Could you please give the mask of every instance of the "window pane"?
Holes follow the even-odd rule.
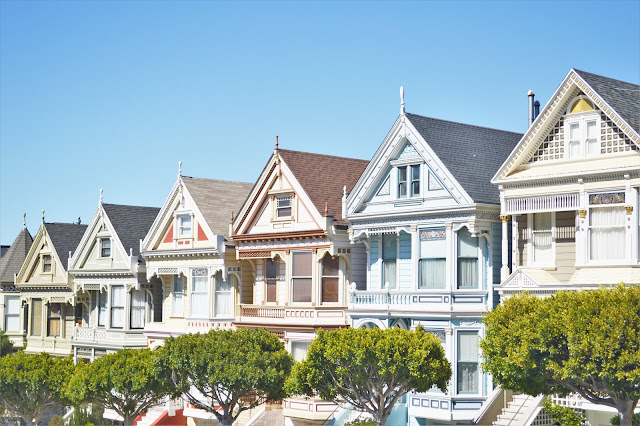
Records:
[[[477,259],[469,258],[458,258],[458,288],[476,288],[478,284],[477,274],[478,268],[478,263]]]
[[[411,194],[412,196],[416,196],[420,194],[420,166],[418,165],[414,165],[416,166],[411,166],[412,174],[412,179]]]
[[[323,277],[322,280],[322,302],[339,302],[339,278]]]
[[[183,299],[184,285],[183,278],[178,275],[173,276],[172,301],[172,316],[182,316],[183,314],[184,303]]]
[[[232,314],[233,310],[233,292],[232,294],[233,286],[233,276],[228,276],[228,280],[222,280],[220,276],[216,276],[216,282],[215,305],[216,316],[228,316]]]
[[[383,234],[383,259],[389,259],[389,260],[397,258],[397,251],[396,234]]]
[[[594,121],[590,121],[588,122],[587,123],[587,138],[596,138],[597,136],[596,122]]]
[[[307,352],[311,342],[304,342],[292,341],[291,346],[291,353],[294,359],[294,361],[299,362],[303,361],[306,357]]]
[[[146,295],[144,291],[133,290],[131,296],[131,329],[139,329],[144,328],[145,323],[146,305]]]
[[[309,250],[309,252],[293,252],[293,277],[310,277],[312,274],[312,254]]]
[[[276,259],[267,259],[265,263],[266,288],[267,295],[266,296],[266,301],[271,303],[277,301],[277,285],[278,263]]]
[[[59,336],[60,332],[61,304],[57,303],[50,303],[48,310],[48,336]]]
[[[579,124],[575,123],[570,125],[570,140],[574,141],[580,139],[579,130]]]
[[[471,257],[478,258],[478,241],[477,237],[472,237],[470,233],[466,228],[462,228],[458,233],[458,257]]]
[[[312,284],[311,278],[293,278],[293,302],[311,302]]]
[[[383,260],[383,285],[385,288],[387,283],[389,283],[389,288],[396,288],[396,260],[395,259],[391,260]]]
[[[31,334],[35,336],[40,336],[42,328],[42,299],[33,299],[32,302],[32,316],[31,314],[32,319],[31,330],[32,330]]]
[[[399,197],[406,197],[407,195],[407,168],[406,166],[404,167],[399,167],[398,170],[398,193]]]
[[[125,291],[124,286],[112,286],[111,291],[111,328],[120,328],[124,327],[124,315]]]
[[[553,261],[551,221],[551,213],[535,213],[533,216],[533,229],[532,233],[533,255],[533,262],[539,264],[549,264]]]
[[[589,212],[589,228],[590,260],[616,260],[625,258],[625,211],[623,206],[618,207],[591,208]]]
[[[431,259],[420,259],[419,263],[420,271],[420,281],[419,288],[445,288],[446,272],[446,259],[442,258],[439,259],[433,258]]]
[[[49,255],[44,255],[43,258],[43,272],[51,272],[52,268],[51,267],[51,256]]]
[[[458,360],[457,364],[458,368],[458,392],[470,393],[474,393],[478,392],[478,336],[476,331],[460,331],[458,334]]]
[[[102,249],[101,247],[101,256],[104,257],[110,257],[111,242],[109,238],[101,240]]]
[[[102,291],[98,293],[98,326],[105,326],[106,320],[107,298],[107,293],[103,291]]]
[[[5,299],[5,332],[16,332],[20,331],[20,323],[19,319],[20,315],[20,296],[7,296]]]

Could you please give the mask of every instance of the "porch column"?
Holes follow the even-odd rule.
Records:
[[[501,279],[502,283],[510,274],[508,262],[508,222],[511,216],[505,215],[501,215],[500,217],[502,224],[502,241],[501,252],[502,256]]]
[[[412,290],[416,290],[419,286],[418,281],[418,267],[419,251],[418,253],[419,245],[418,232],[417,225],[411,225],[411,262]]]
[[[454,278],[453,267],[454,269],[455,255],[454,246],[453,237],[454,239],[453,230],[453,223],[448,222],[445,223],[446,231],[445,229],[446,241],[446,287],[448,290],[452,290],[456,288],[455,284],[453,282]]]

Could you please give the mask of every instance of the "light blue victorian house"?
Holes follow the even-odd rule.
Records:
[[[367,282],[357,282],[351,288],[349,310],[353,327],[399,327],[410,329],[421,325],[440,339],[453,368],[453,375],[446,394],[436,389],[423,394],[410,394],[396,412],[396,422],[404,417],[410,426],[470,422],[493,388],[490,377],[480,370],[482,357],[477,344],[485,332],[481,316],[498,303],[494,285],[500,284],[501,248],[501,230],[499,190],[490,184],[491,178],[520,139],[521,134],[453,122],[405,113],[403,107],[400,115],[351,193],[345,198],[343,211],[349,224],[351,241],[364,243],[367,248]]]

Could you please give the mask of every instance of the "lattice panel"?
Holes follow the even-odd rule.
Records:
[[[601,154],[609,153],[613,153],[638,150],[638,147],[616,126],[614,122],[601,112]]]
[[[554,126],[541,144],[538,149],[529,161],[531,163],[548,160],[560,159],[564,158],[564,117],[562,117]]]

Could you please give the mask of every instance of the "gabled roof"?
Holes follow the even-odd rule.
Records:
[[[279,149],[278,154],[292,172],[299,183],[312,201],[318,212],[323,216],[327,205],[328,215],[334,217],[334,224],[340,226],[346,226],[346,222],[342,218],[342,205],[343,187],[347,186],[347,194],[352,189],[370,161],[335,156]]]
[[[139,256],[140,252],[140,239],[144,239],[161,208],[110,204],[103,203],[102,206],[117,234],[127,254],[131,248],[134,256]]]
[[[606,77],[574,69],[575,72],[587,83],[637,132],[640,132],[640,86],[635,84]]]
[[[68,269],[68,263],[69,251],[73,254],[81,240],[88,226],[89,225],[62,223],[45,223],[44,226],[65,271]]]
[[[14,282],[14,275],[18,273],[28,253],[33,241],[33,239],[25,225],[22,229],[6,253],[0,260],[0,282]]]
[[[250,183],[209,179],[182,176],[182,180],[194,201],[197,207],[203,216],[211,230],[217,235],[224,235],[226,239],[229,239],[229,225],[232,211],[236,215],[252,188],[254,184]]]
[[[523,135],[519,133],[454,122],[407,113],[406,116],[425,141],[473,200],[477,203],[499,204],[499,190],[490,183],[495,172],[503,163]]]

